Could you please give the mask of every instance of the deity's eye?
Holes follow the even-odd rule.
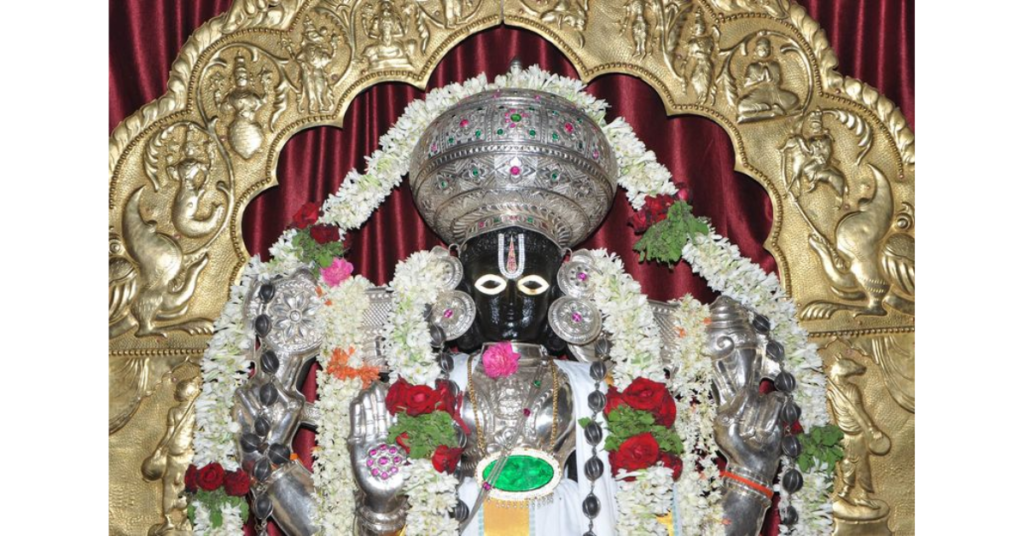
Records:
[[[520,280],[517,286],[518,290],[526,295],[535,296],[544,293],[549,287],[549,285],[545,279],[537,275],[530,275]]]
[[[505,279],[492,274],[486,274],[477,279],[474,286],[479,291],[485,294],[494,295],[501,293],[506,288],[507,284]]]

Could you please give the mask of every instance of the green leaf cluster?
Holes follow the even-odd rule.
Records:
[[[843,433],[836,425],[828,424],[828,425],[815,427],[804,433],[797,436],[801,444],[802,450],[796,461],[801,471],[807,472],[820,462],[825,463],[827,467],[834,468],[836,464],[844,458],[844,451],[841,445]]]
[[[310,263],[315,263],[321,268],[328,268],[336,257],[342,257],[346,251],[344,245],[341,241],[319,244],[312,237],[310,233],[310,228],[299,230],[293,239],[293,244],[298,248],[300,257],[303,262]]]
[[[692,213],[692,209],[688,203],[680,200],[672,204],[669,208],[665,219],[651,226],[636,243],[633,248],[639,255],[640,262],[651,260],[673,265],[681,260],[683,246],[697,235],[706,235],[710,230],[706,219],[697,217]]]
[[[655,418],[651,413],[635,409],[624,404],[609,413],[607,420],[608,436],[605,442],[605,450],[610,451],[618,450],[622,443],[632,437],[649,431],[654,437],[661,450],[679,456],[683,451],[683,445],[681,439],[674,429],[655,424]],[[586,426],[592,421],[588,417],[579,421],[581,426]]]
[[[436,411],[431,413],[413,416],[403,413],[397,414],[397,422],[388,429],[388,443],[395,443],[398,436],[404,433],[408,433],[409,457],[413,459],[430,459],[437,447],[441,445],[446,445],[450,447],[458,447],[452,418],[448,413],[441,411]]]
[[[195,521],[195,503],[202,503],[210,513],[210,520],[212,528],[220,528],[223,524],[223,516],[221,510],[224,505],[232,505],[240,508],[243,523],[249,518],[249,506],[245,497],[228,496],[222,487],[211,492],[201,489],[198,490],[189,502],[187,509],[187,516],[194,527]]]

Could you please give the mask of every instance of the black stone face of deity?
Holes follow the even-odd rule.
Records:
[[[471,238],[459,253],[464,267],[463,289],[473,297],[477,308],[477,316],[471,334],[458,342],[460,347],[469,349],[483,342],[514,341],[547,345],[552,351],[565,346],[549,329],[547,319],[548,307],[558,295],[556,276],[563,259],[562,249],[542,234],[521,228],[506,228]]]

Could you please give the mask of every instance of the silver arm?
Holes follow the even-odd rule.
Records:
[[[318,351],[324,337],[314,319],[320,306],[313,274],[301,269],[291,276],[271,282],[258,282],[251,291],[245,305],[246,320],[255,330],[261,344],[256,354],[257,367],[254,376],[236,391],[233,415],[240,428],[236,438],[237,451],[242,467],[257,483],[252,487],[254,512],[262,524],[271,516],[288,536],[308,536],[317,533],[312,475],[303,465],[291,459],[291,444],[300,425],[315,423],[315,414],[297,387]]]
[[[708,350],[713,360],[715,397],[719,405],[714,427],[716,442],[728,461],[726,471],[732,475],[723,479],[725,491],[724,504],[725,518],[729,521],[725,529],[728,536],[751,536],[759,533],[766,510],[771,506],[771,489],[782,452],[782,431],[779,414],[787,398],[781,391],[760,394],[759,387],[762,379],[774,380],[781,370],[777,361],[764,353],[762,346],[766,338],[759,335],[751,325],[749,310],[727,297],[721,297],[711,305],[711,323],[708,328]]]

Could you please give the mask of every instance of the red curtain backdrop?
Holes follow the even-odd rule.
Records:
[[[594,81],[587,90],[610,104],[610,118],[622,115],[677,180],[688,185],[696,214],[709,217],[719,232],[732,240],[742,252],[768,270],[776,270],[775,261],[762,246],[770,230],[773,209],[765,190],[752,179],[733,170],[735,156],[726,132],[708,119],[690,116],[668,118],[656,92],[638,79],[623,75],[605,75]],[[425,93],[401,83],[379,84],[359,95],[348,109],[342,129],[321,128],[300,132],[284,147],[278,167],[279,186],[264,193],[249,205],[243,219],[244,237],[250,251],[267,258],[267,251],[303,202],[323,202],[354,166],[363,171],[364,159],[408,104]],[[110,0],[109,70],[109,129],[147,102],[164,93],[171,63],[189,35],[203,22],[227,10],[230,0],[202,0],[186,3],[179,0]],[[914,0],[799,0],[823,26],[838,57],[840,72],[867,81],[893,100],[914,126]],[[386,200],[364,227],[348,236],[349,258],[358,273],[381,285],[391,278],[395,264],[414,252],[441,243],[416,212],[408,187],[403,185]],[[485,72],[491,78],[506,71],[512,57],[562,75],[579,76],[558,49],[530,31],[501,27],[472,36],[448,53],[429,79],[430,89]],[[631,249],[635,238],[627,224],[631,210],[621,190],[603,227],[578,247],[605,248],[620,253],[628,269],[653,299],[668,300],[689,293],[707,303],[715,298],[704,282],[683,263],[674,268],[638,263]],[[301,432],[294,446],[308,466],[314,438],[311,433]],[[773,516],[764,533],[777,534],[777,516]],[[311,376],[304,385],[309,396],[314,396],[315,385]]]

